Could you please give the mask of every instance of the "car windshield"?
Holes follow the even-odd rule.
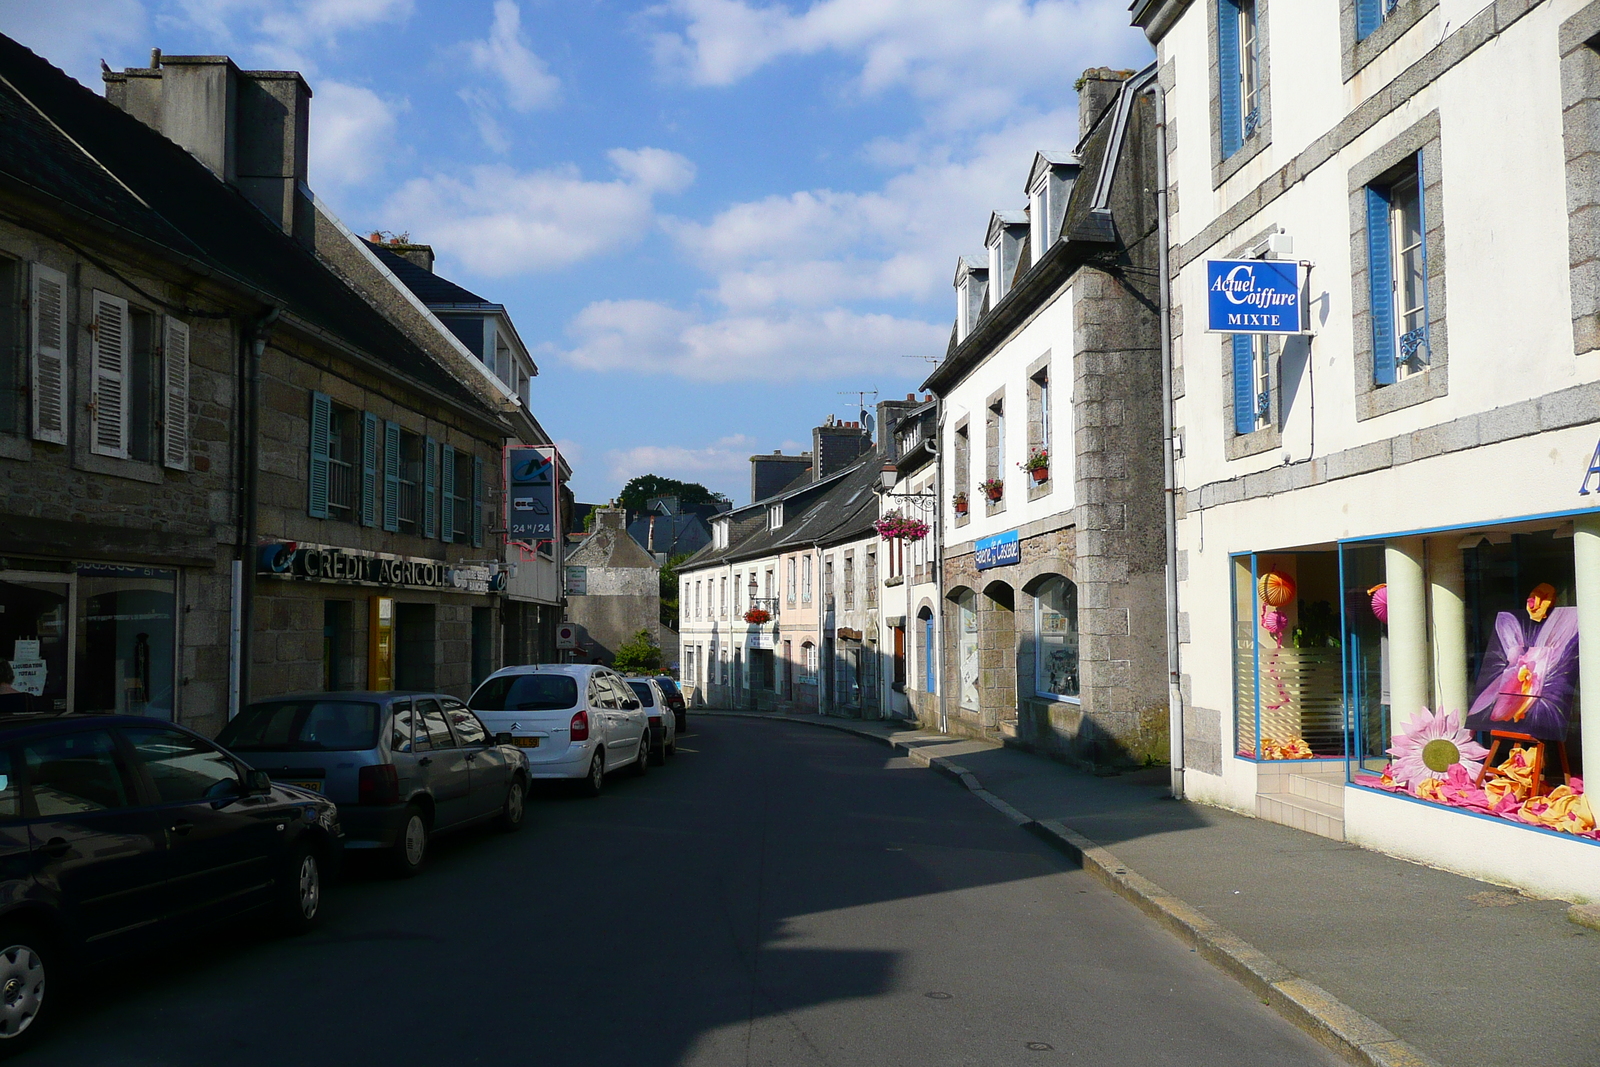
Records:
[[[567,675],[545,674],[516,674],[499,676],[486,680],[469,700],[469,707],[475,711],[521,711],[562,710],[578,706],[578,687],[575,679]]]
[[[650,683],[641,681],[629,681],[628,683],[639,698],[644,707],[653,707],[655,702]]]
[[[351,751],[371,748],[376,745],[381,710],[378,704],[370,702],[310,698],[312,699],[270,701],[250,705],[223,729],[216,740],[233,751]]]
[[[669,679],[661,679],[657,678],[656,682],[668,697],[676,695],[677,689],[675,682]]]

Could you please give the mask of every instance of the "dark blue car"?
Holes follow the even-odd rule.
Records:
[[[34,1040],[54,1006],[64,971],[253,914],[276,915],[291,931],[306,928],[318,918],[324,877],[338,864],[342,838],[336,806],[310,792],[274,784],[217,744],[181,727],[139,716],[22,716],[0,718],[0,1057]]]

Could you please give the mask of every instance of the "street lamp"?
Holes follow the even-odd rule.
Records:
[[[776,615],[776,609],[779,601],[779,597],[762,597],[758,596],[760,589],[756,576],[752,571],[750,576],[747,599],[752,608],[757,608],[766,605],[770,606],[772,613]]]

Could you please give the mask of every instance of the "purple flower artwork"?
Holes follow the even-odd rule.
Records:
[[[1476,697],[1468,712],[1466,725],[1469,730],[1509,730],[1549,741],[1565,741],[1578,670],[1578,616],[1576,607],[1553,608],[1542,623],[1525,623],[1509,612],[1497,615],[1494,641],[1490,645],[1478,676]]]

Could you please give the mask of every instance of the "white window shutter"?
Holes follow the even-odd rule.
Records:
[[[127,302],[121,298],[95,290],[93,296],[91,382],[91,449],[94,453],[124,459],[128,458],[128,395],[129,319]]]
[[[67,378],[66,373],[67,283],[66,274],[40,264],[33,264],[29,305],[32,349],[30,395],[34,439],[65,445],[67,430]]]
[[[163,464],[171,469],[187,470],[189,466],[190,428],[189,393],[190,363],[190,332],[187,324],[167,316],[164,320],[163,353],[164,357]]]

